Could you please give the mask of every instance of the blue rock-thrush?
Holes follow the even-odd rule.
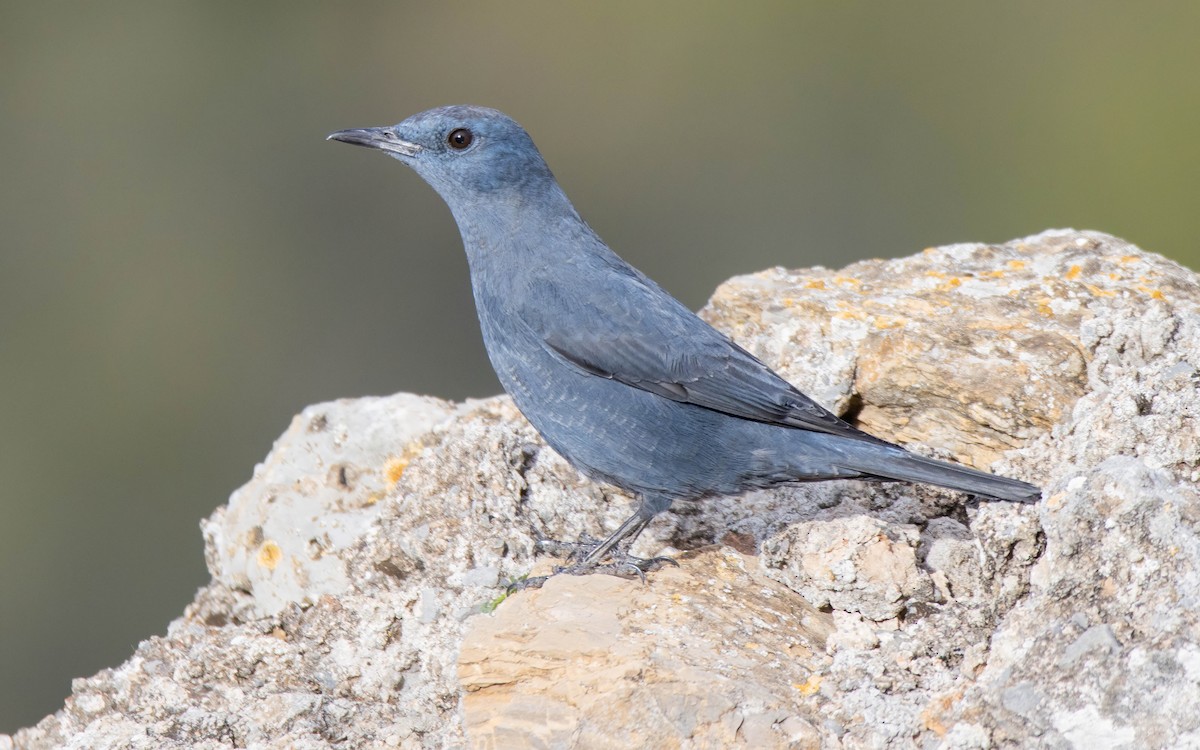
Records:
[[[642,573],[663,561],[630,557],[628,547],[651,520],[677,500],[695,500],[791,483],[848,478],[926,483],[995,499],[1030,501],[1041,495],[1033,485],[916,455],[853,427],[813,401],[615,254],[580,217],[524,129],[502,112],[474,106],[452,106],[422,112],[394,126],[338,131],[328,138],[378,149],[411,167],[439,193],[451,210],[462,235],[484,342],[501,384],[547,443],[587,476],[638,495],[640,508],[602,543],[577,546],[566,572]]]

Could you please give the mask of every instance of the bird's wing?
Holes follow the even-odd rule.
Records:
[[[538,315],[538,331],[546,348],[567,364],[595,376],[609,378],[663,397],[751,420],[838,435],[878,443],[885,442],[852,427],[788,383],[750,353],[721,334],[639,272],[627,266],[607,273],[572,298],[573,315]],[[558,321],[595,321],[585,330],[565,326]]]

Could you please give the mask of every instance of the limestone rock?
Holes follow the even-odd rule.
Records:
[[[896,617],[910,604],[928,601],[932,598],[933,586],[928,573],[917,565],[916,546],[920,536],[914,526],[892,526],[865,515],[795,525],[768,540],[763,546],[762,563],[791,588],[800,593],[814,606],[860,613],[868,619],[880,621]]]
[[[1147,304],[1186,285],[1181,269],[1151,268],[1140,254],[1126,254],[1096,233],[1047,234],[1001,246],[959,245],[929,249],[920,255],[889,261],[863,261],[834,272],[819,267],[795,273],[778,268],[731,280],[717,290],[706,313],[709,320],[731,334],[792,381],[806,385],[812,397],[850,412],[866,430],[906,443],[921,442],[934,445],[958,461],[981,467],[1059,422],[1086,389],[1087,352],[1079,331],[1095,301],[1123,296]]]
[[[629,511],[630,498],[584,479],[544,445],[506,397],[456,404],[408,395],[313,405],[296,420],[251,480],[203,525],[212,580],[164,634],[143,641],[125,664],[76,681],[63,709],[0,743],[0,748],[691,747],[1200,747],[1200,368],[1200,278],[1178,265],[1101,233],[1055,231],[1001,245],[955,245],[896,260],[861,262],[841,270],[769,271],[728,281],[703,314],[813,395],[872,431],[917,450],[1031,480],[1046,489],[1039,504],[980,502],[937,488],[846,481],[784,488],[678,506],[649,526],[636,553],[682,552],[679,567],[656,572],[646,584],[605,577],[563,577],[500,601],[504,580],[549,569],[554,561],[533,556],[538,536],[567,539],[613,529]]]
[[[705,747],[819,746],[819,673],[828,666],[824,648],[831,621],[781,585],[765,578],[755,562],[733,551],[708,548],[655,575],[653,586],[612,577],[552,578],[543,589],[507,601],[492,617],[479,618],[468,630],[460,652],[459,675],[464,692],[464,716],[468,735],[482,746],[502,748],[545,747],[677,747],[683,738]]]
[[[291,603],[310,605],[323,595],[343,595],[350,585],[344,551],[366,533],[382,507],[378,502],[402,475],[422,436],[455,413],[453,404],[426,397],[401,394],[387,398],[371,398],[311,406],[296,416],[266,461],[256,467],[252,480],[232,494],[228,503],[203,524],[208,567],[216,582],[251,595],[245,600],[254,615],[274,615]]]

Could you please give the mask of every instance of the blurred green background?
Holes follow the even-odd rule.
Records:
[[[1200,146],[1200,4],[1190,3],[536,3],[3,3],[0,7],[0,207],[3,223],[0,281],[0,733],[36,722],[69,694],[69,680],[124,661],[139,640],[163,631],[207,578],[197,524],[245,480],[296,411],[319,400],[407,390],[457,399],[499,391],[482,350],[457,231],[441,201],[414,174],[376,153],[322,141],[335,128],[389,124],[433,105],[470,102],[502,108],[527,126],[583,215],[613,247],[694,308],[728,276],[772,266],[841,265],[860,258],[896,256],[955,241],[1000,241],[1063,225],[1106,230],[1195,267]]]

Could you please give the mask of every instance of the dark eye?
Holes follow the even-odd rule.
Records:
[[[470,130],[463,128],[459,128],[450,132],[447,138],[448,145],[452,148],[458,150],[463,150],[470,146],[473,141],[474,136]]]

